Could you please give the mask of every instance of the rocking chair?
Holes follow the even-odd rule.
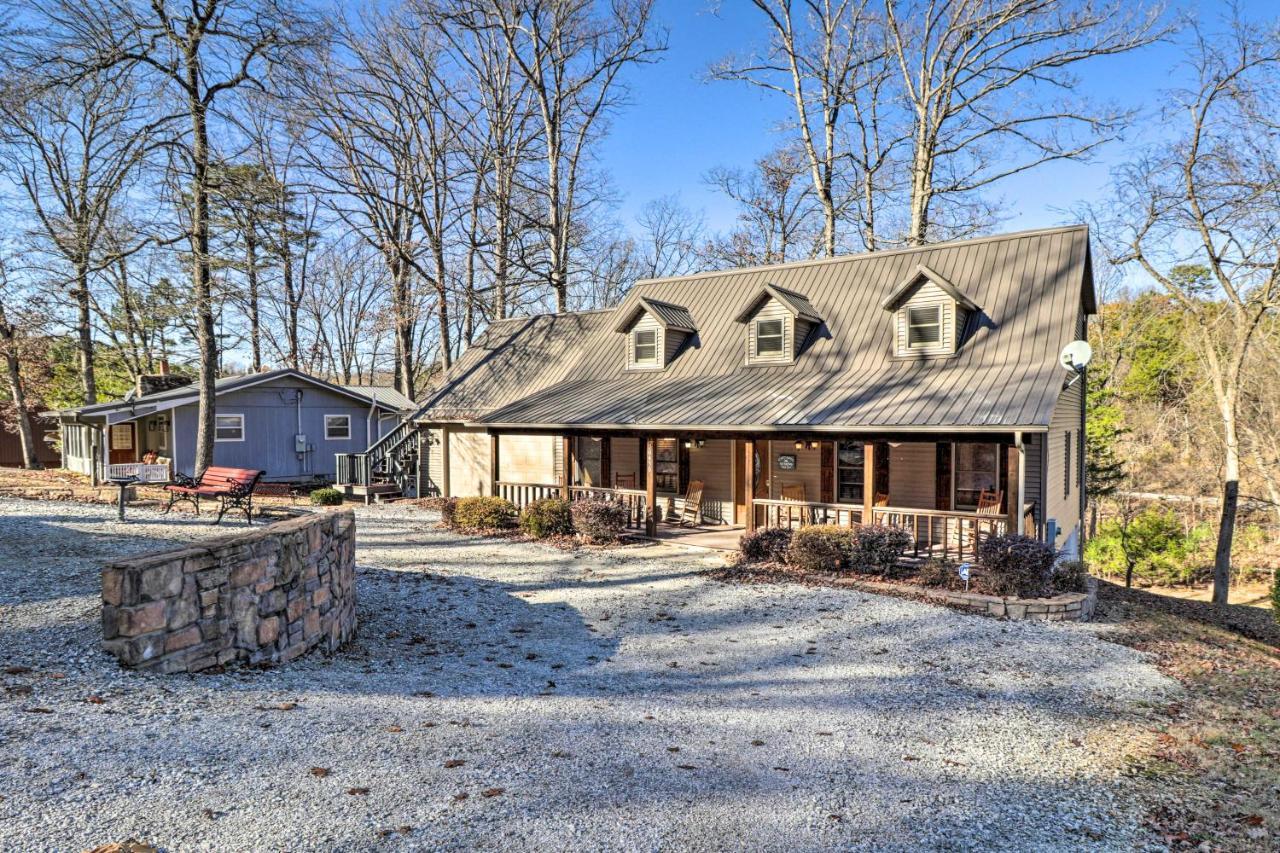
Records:
[[[701,509],[704,487],[704,483],[699,480],[693,480],[689,484],[681,509],[678,526],[697,526],[701,521]]]

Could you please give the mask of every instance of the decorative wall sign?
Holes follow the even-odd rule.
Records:
[[[778,470],[789,471],[796,469],[796,456],[793,454],[784,454],[778,456],[777,460]]]

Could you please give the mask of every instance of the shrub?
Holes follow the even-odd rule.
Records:
[[[1052,547],[1036,539],[1019,534],[1006,534],[988,538],[979,544],[977,551],[978,564],[981,570],[980,584],[989,594],[1027,598],[1041,597],[1050,593],[1050,580],[1056,553]]]
[[[958,575],[958,564],[948,558],[934,558],[927,559],[920,567],[915,578],[922,586],[945,588],[956,588],[962,585]]]
[[[785,563],[788,549],[792,541],[793,531],[788,528],[761,528],[745,534],[741,537],[739,547],[742,560],[746,562],[765,562],[781,564]]]
[[[547,498],[530,502],[520,514],[519,524],[522,531],[528,535],[538,539],[560,535],[567,535],[573,533],[573,524],[570,501],[556,498]]]
[[[847,567],[854,532],[850,529],[832,525],[813,525],[801,527],[794,532],[786,556],[787,564],[805,572],[837,571]]]
[[[344,499],[344,494],[336,488],[330,487],[323,487],[310,492],[310,504],[320,506],[331,506],[343,504]]]
[[[1271,603],[1273,611],[1273,615],[1278,623],[1280,623],[1280,571],[1273,572],[1273,581],[1271,593]]]
[[[459,498],[452,513],[453,526],[461,530],[473,532],[501,529],[510,527],[516,515],[516,508],[511,502],[499,497],[480,496]]]
[[[441,497],[434,499],[436,502],[436,508],[441,512],[441,521],[446,527],[455,528],[455,518],[458,501],[460,499],[453,497]]]
[[[1197,526],[1188,534],[1182,523],[1170,509],[1152,506],[1133,516],[1127,516],[1105,522],[1086,547],[1086,557],[1101,576],[1123,577],[1127,587],[1138,581],[1148,584],[1185,584],[1207,579],[1207,561],[1197,557],[1202,545],[1213,537],[1209,525]]]
[[[595,544],[603,544],[616,541],[626,526],[629,515],[628,510],[622,503],[604,500],[573,501],[571,512],[573,527],[585,541]]]
[[[1055,592],[1086,592],[1088,588],[1087,584],[1089,573],[1087,564],[1081,560],[1065,560],[1058,563],[1052,570],[1051,585]]]
[[[907,531],[900,528],[881,525],[868,525],[859,528],[853,537],[849,559],[850,565],[855,571],[872,572],[880,574],[888,574],[894,569],[905,551],[912,544],[912,537]]]

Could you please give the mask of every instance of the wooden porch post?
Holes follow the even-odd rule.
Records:
[[[646,534],[651,537],[655,536],[657,531],[656,498],[656,438],[651,435],[645,437],[646,485]]]
[[[756,517],[754,503],[754,471],[755,444],[754,440],[749,438],[743,441],[744,451],[744,470],[743,485],[744,491],[743,498],[745,506],[745,525],[748,532],[754,531],[756,527]]]
[[[496,433],[490,433],[490,495],[495,496],[499,496],[500,463],[500,436]]]
[[[451,486],[451,475],[450,470],[451,466],[450,447],[450,428],[446,425],[441,427],[440,436],[441,470],[441,487],[442,497],[452,497]]]
[[[864,493],[863,524],[868,525],[874,524],[875,486],[875,445],[874,441],[866,440],[864,444],[864,474],[863,489]]]
[[[572,438],[568,436],[562,436],[561,481],[561,497],[565,500],[571,500],[572,474],[573,470],[572,447]]]
[[[1007,455],[1008,479],[1010,494],[1008,498],[1008,532],[1021,534],[1025,532],[1023,528],[1023,516],[1025,480],[1025,451],[1022,432],[1015,432],[1014,444],[1010,447]]]

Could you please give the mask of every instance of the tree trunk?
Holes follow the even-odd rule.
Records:
[[[412,319],[408,281],[410,273],[409,265],[396,256],[390,262],[393,290],[392,296],[395,332],[396,365],[395,369],[397,389],[410,399],[415,399],[415,388],[413,363]]]
[[[922,246],[927,241],[929,224],[929,208],[932,192],[932,161],[929,152],[929,142],[922,129],[917,135],[911,173],[910,219],[906,243],[911,246]]]
[[[1223,483],[1222,502],[1214,564],[1212,601],[1216,604],[1227,604],[1231,577],[1231,557],[1239,495],[1239,453],[1233,425],[1228,424],[1227,444]]]
[[[282,209],[280,235],[281,243],[282,275],[286,298],[288,354],[289,367],[299,370],[300,358],[300,349],[298,329],[298,306],[300,301],[295,292],[291,247],[287,211]]]
[[[35,470],[42,467],[37,458],[33,436],[27,410],[27,404],[24,385],[21,376],[15,331],[8,325],[2,304],[0,307],[0,340],[3,344],[7,370],[7,379],[9,395],[15,411],[24,469]]]
[[[92,333],[88,267],[87,261],[81,260],[76,263],[76,285],[75,296],[77,307],[77,332],[83,403],[88,406],[97,402],[96,374],[94,364],[94,345]]]
[[[262,371],[260,316],[259,305],[259,289],[256,254],[256,242],[251,225],[246,231],[245,237],[246,251],[246,269],[248,284],[248,300],[253,371],[257,373]]]
[[[199,377],[198,427],[193,471],[198,478],[213,462],[213,447],[215,431],[215,385],[218,351],[212,307],[209,255],[209,206],[208,183],[209,155],[206,105],[196,94],[201,84],[197,57],[187,55],[189,103],[193,135],[192,230],[192,281],[196,299],[197,335],[200,358]]]

